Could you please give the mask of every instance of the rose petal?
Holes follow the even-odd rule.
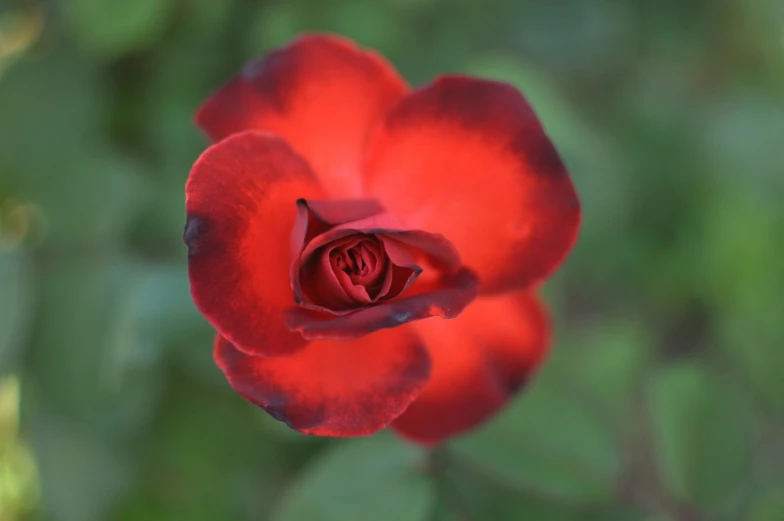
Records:
[[[292,308],[286,312],[286,324],[293,330],[300,331],[305,338],[313,340],[331,339],[336,340],[351,340],[384,328],[390,328],[412,321],[430,317],[455,318],[475,298],[478,287],[478,280],[474,274],[464,268],[455,274],[445,276],[433,283],[419,285],[415,283],[405,295],[395,299],[360,309],[355,312],[338,316],[302,307]]]
[[[390,212],[405,220],[407,227],[442,234],[451,241],[460,253],[465,264],[482,278],[482,292],[495,292],[527,287],[551,273],[564,258],[574,243],[580,219],[579,202],[565,167],[530,106],[514,87],[501,83],[461,77],[445,77],[408,95],[388,113],[369,149],[366,165],[366,195],[378,198]]]
[[[429,373],[430,363],[427,352],[415,334],[402,328],[379,331],[363,339],[350,342],[319,341],[310,343],[305,349],[287,357],[265,358],[248,356],[235,348],[226,340],[218,335],[213,356],[233,388],[247,400],[265,409],[270,415],[302,433],[325,436],[355,436],[368,435],[383,428],[400,415],[426,384]]]
[[[368,304],[372,301],[367,291],[363,286],[355,284],[351,279],[350,276],[341,270],[333,270],[333,272],[336,276],[338,281],[347,295],[351,298],[354,307],[360,306]]]
[[[346,290],[347,276],[342,280],[338,280],[338,273],[332,267],[329,257],[329,252],[325,252],[321,256],[312,259],[301,272],[297,267],[297,272],[293,276],[293,283],[295,302],[300,305],[313,306],[318,309],[339,314],[351,312],[357,305],[354,299]]]
[[[387,266],[385,251],[379,240],[375,237],[363,240],[352,250],[356,258],[358,273],[350,275],[352,282],[366,286],[370,286],[380,281],[381,277]],[[348,252],[349,258],[352,252]]]
[[[212,140],[217,141],[234,132],[250,129],[264,130],[280,135],[300,154],[307,159],[331,196],[356,197],[361,189],[360,168],[361,155],[370,129],[407,90],[405,83],[390,64],[375,52],[362,50],[345,38],[322,35],[307,35],[289,45],[247,65],[241,73],[208,99],[196,115],[196,121]]]
[[[409,439],[423,443],[437,443],[448,437],[468,430],[485,421],[502,408],[515,393],[531,376],[544,359],[550,342],[549,318],[536,297],[525,291],[501,296],[477,298],[458,318],[448,322],[432,320],[419,322],[410,325],[426,341],[433,363],[430,382],[418,399],[392,425],[397,432]]]
[[[383,241],[387,251],[403,247],[412,255],[418,265],[426,264],[436,270],[448,272],[456,272],[461,266],[461,257],[453,244],[442,235],[413,230],[401,231],[393,231],[383,230],[378,232],[378,237]]]
[[[282,318],[282,310],[291,306],[293,301],[289,282],[285,275],[291,262],[288,246],[296,212],[294,203],[300,195],[321,194],[318,182],[306,163],[279,138],[251,132],[234,135],[206,150],[194,165],[186,185],[187,222],[183,238],[189,248],[189,271],[192,294],[196,305],[215,328],[241,351],[255,355],[272,356],[289,353],[304,346],[304,339],[286,328]]]
[[[300,259],[303,263],[317,250],[324,247],[337,240],[354,235],[361,234],[373,235],[377,232],[387,229],[397,230],[397,220],[390,214],[385,212],[354,221],[343,223],[332,227],[316,236],[306,244],[300,255]]]
[[[302,251],[305,245],[315,237],[327,231],[337,225],[360,220],[380,214],[385,213],[385,211],[378,201],[373,199],[359,199],[324,201],[319,201],[300,199],[297,203],[297,218],[292,236],[293,255],[298,256]]]

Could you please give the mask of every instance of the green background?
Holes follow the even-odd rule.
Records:
[[[291,521],[784,521],[784,3],[780,0],[365,0],[252,2],[236,0],[0,0],[0,521],[39,519],[59,521],[258,520]],[[303,30],[338,31],[384,53],[413,85],[421,85],[441,73],[460,72],[507,80],[525,91],[568,165],[583,202],[584,224],[574,253],[544,291],[558,326],[553,355],[531,387],[494,421],[432,453],[405,444],[387,433],[360,440],[322,440],[291,432],[233,393],[211,360],[211,330],[190,302],[183,243],[183,181],[206,142],[191,122],[196,106],[247,60],[286,42]]]

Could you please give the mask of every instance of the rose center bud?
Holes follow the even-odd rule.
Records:
[[[339,270],[347,275],[352,284],[360,285],[366,288],[371,299],[376,297],[375,293],[380,289],[384,272],[385,257],[382,247],[376,237],[359,239],[334,249],[330,253],[330,261],[333,271]]]

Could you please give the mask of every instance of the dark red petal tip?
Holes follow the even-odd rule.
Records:
[[[343,197],[359,195],[361,185],[360,162],[368,133],[389,108],[401,98],[408,88],[391,65],[377,53],[361,49],[351,41],[340,37],[327,35],[305,35],[287,46],[247,65],[241,73],[209,98],[196,114],[196,122],[214,142],[236,132],[251,129],[264,130],[280,135],[313,166],[330,195]]]
[[[442,234],[450,240],[461,254],[464,264],[481,276],[483,293],[500,292],[527,287],[550,274],[563,260],[575,241],[580,219],[580,204],[565,167],[530,106],[517,90],[504,83],[454,76],[440,78],[430,85],[409,94],[389,112],[371,144],[366,161],[366,186],[368,195],[378,198],[391,213],[405,217],[412,227]]]
[[[464,269],[454,274],[444,276],[434,283],[419,285],[415,283],[406,294],[396,299],[360,309],[352,313],[338,316],[304,308],[291,308],[286,313],[286,321],[289,328],[299,332],[308,339],[352,340],[381,329],[390,328],[413,321],[431,317],[454,318],[475,298],[478,287],[478,279],[470,270]]]
[[[378,332],[361,340],[349,342],[320,341],[309,344],[307,348],[287,357],[265,358],[248,356],[233,347],[227,340],[218,336],[215,343],[214,358],[233,388],[247,400],[266,410],[269,414],[296,430],[306,434],[340,437],[369,435],[385,427],[403,412],[425,387],[430,371],[430,361],[426,350],[415,334],[403,327]]]
[[[393,428],[404,437],[420,443],[434,444],[475,427],[499,411],[531,376],[543,361],[550,343],[550,329],[548,316],[536,297],[528,293],[518,293],[508,295],[478,298],[458,317],[448,323],[437,321],[423,321],[411,325],[425,341],[431,355],[433,367],[430,382],[417,400],[393,424]]]
[[[230,339],[238,349],[254,355],[273,356],[289,353],[304,346],[305,340],[285,327],[282,312],[294,303],[287,275],[291,260],[288,244],[295,217],[295,200],[304,195],[320,196],[322,190],[306,163],[278,138],[254,132],[247,132],[234,135],[206,150],[194,165],[186,185],[186,202],[187,220],[183,238],[189,249],[189,272],[192,294],[197,307],[221,334]]]

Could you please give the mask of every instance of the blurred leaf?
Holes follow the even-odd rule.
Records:
[[[178,342],[183,343],[200,337],[211,341],[212,329],[196,308],[191,297],[187,265],[183,263],[170,263],[162,264],[141,263],[133,267],[128,291],[123,302],[124,309],[121,315],[121,325],[115,331],[117,338],[113,345],[124,344],[117,352],[121,357],[134,366],[143,366],[155,364],[164,349]]]
[[[748,518],[751,521],[781,521],[784,517],[784,488],[782,486],[765,491],[755,503]]]
[[[780,194],[784,187],[780,166],[784,163],[784,150],[777,136],[784,135],[784,110],[781,93],[769,93],[760,84],[728,92],[704,107],[699,137],[704,156],[719,179],[741,182],[746,190],[775,189]]]
[[[36,463],[30,449],[25,442],[19,438],[19,420],[20,390],[19,379],[14,376],[0,377],[0,519],[7,520],[22,519],[24,515],[29,514],[34,508],[38,500],[37,474]]]
[[[41,296],[35,333],[32,340],[33,358],[30,376],[35,380],[46,406],[108,437],[115,439],[128,439],[143,429],[150,418],[160,384],[155,365],[144,363],[117,365],[113,358],[118,350],[116,330],[122,323],[127,312],[126,297],[133,281],[133,268],[121,257],[106,251],[98,257],[69,260],[61,259],[56,263],[42,261]]]
[[[300,479],[283,499],[273,519],[277,521],[376,521],[426,521],[431,513],[435,492],[432,484],[424,474],[426,453],[420,449],[409,446],[382,433],[372,438],[349,440],[335,444],[324,452],[306,470]]]
[[[106,519],[108,512],[117,500],[128,488],[133,477],[134,465],[126,451],[120,451],[92,433],[65,421],[42,409],[37,401],[31,405],[28,392],[22,405],[27,409],[25,416],[32,432],[32,441],[39,467],[45,518],[52,521],[100,521]]]
[[[115,58],[126,53],[143,49],[156,41],[163,33],[174,5],[171,0],[137,0],[130,2],[119,2],[111,0],[72,0],[64,2],[66,17],[76,37],[85,49],[101,57]]]
[[[624,506],[614,506],[604,510],[593,511],[578,518],[581,521],[676,521],[664,516],[653,516],[640,507],[626,505]]]
[[[581,403],[542,381],[538,383],[499,417],[475,433],[455,442],[455,449],[475,464],[478,469],[483,469],[514,485],[551,497],[574,503],[602,503],[612,499],[620,468],[619,454],[607,426]]]
[[[777,191],[773,190],[767,195],[757,194],[743,184],[740,188],[731,184],[717,187],[704,202],[704,214],[698,247],[701,256],[708,256],[712,261],[705,264],[697,275],[702,294],[712,302],[716,313],[717,332],[716,337],[724,351],[731,359],[750,379],[755,388],[767,403],[784,407],[784,351],[781,347],[784,336],[784,300],[780,289],[784,286],[784,264],[780,261],[784,253],[784,237],[780,232],[784,224],[784,217]]]
[[[652,356],[651,334],[641,321],[626,315],[618,318],[603,317],[601,322],[591,324],[591,328],[585,331],[563,332],[566,337],[552,354],[546,370],[558,372],[559,381],[568,382],[576,386],[581,393],[594,398],[597,403],[623,420],[629,419],[620,416],[634,406],[634,399],[642,390],[642,381]]]
[[[146,63],[151,73],[140,75],[137,90],[131,101],[138,103],[135,121],[147,146],[154,150],[163,168],[164,178],[178,182],[181,190],[188,172],[194,161],[208,144],[208,140],[195,124],[194,115],[199,106],[216,90],[238,72],[245,60],[231,45],[230,40],[235,35],[233,17],[241,17],[253,4],[231,0],[219,2],[211,0],[183,0],[187,5],[180,15],[169,37],[159,45]]]
[[[469,467],[456,466],[445,477],[446,483],[439,494],[456,515],[455,520],[470,519],[500,521],[519,521],[520,519],[540,521],[584,521],[585,512],[559,501],[555,501],[540,497],[535,494],[518,491],[482,478]]]
[[[38,197],[48,221],[50,234],[59,239],[95,241],[101,239],[117,239],[123,232],[142,199],[146,186],[142,183],[141,166],[132,159],[113,150],[96,145],[90,156],[82,158],[79,166],[73,166],[73,170],[64,168],[61,173],[66,179],[51,182],[49,188],[43,189]]]
[[[18,377],[12,375],[8,376],[0,377],[0,452],[8,445],[14,442],[18,434],[19,424],[19,404],[20,396],[19,381]]]
[[[31,320],[30,313],[35,296],[34,277],[29,265],[30,260],[25,252],[21,250],[7,252],[0,252],[0,307],[0,378],[10,371],[19,363],[20,351],[25,344]]]
[[[61,168],[63,161],[70,164],[81,159],[84,152],[88,151],[107,108],[108,97],[105,83],[97,68],[82,57],[63,50],[46,55],[43,59],[22,61],[0,80],[0,136],[0,172],[8,175],[22,187],[42,184],[48,181],[63,182]],[[43,186],[52,190],[52,184]]]
[[[344,0],[325,12],[321,18],[320,23],[325,31],[332,32],[351,38],[361,45],[376,49],[382,53],[390,47],[394,47],[397,41],[403,40],[408,32],[407,27],[396,9],[389,5],[385,5],[381,2],[367,2],[360,0]]]
[[[495,25],[504,27],[504,31],[522,52],[553,69],[585,77],[603,78],[611,74],[613,68],[621,66],[636,56],[628,43],[636,31],[634,3],[614,2],[574,3],[569,0],[551,0],[544,3],[510,2],[509,6],[514,10],[504,18],[495,20]],[[559,37],[553,37],[552,30],[558,30]]]
[[[225,33],[231,22],[231,16],[238,11],[237,1],[233,0],[224,0],[220,2],[216,2],[213,0],[185,0],[186,8],[185,10],[186,20],[178,20],[180,24],[177,29],[181,29],[184,24],[186,32],[208,39],[216,35]]]
[[[258,57],[270,49],[288,44],[293,36],[306,29],[306,16],[308,11],[301,3],[291,2],[264,2],[258,6],[249,19],[249,25],[246,35],[246,47],[248,56]]]
[[[113,519],[117,521],[169,521],[180,518],[183,514],[181,510],[161,504],[161,502],[147,496],[139,494],[133,496],[133,501],[118,507],[116,515]]]
[[[664,370],[651,380],[649,391],[651,421],[659,469],[669,491],[679,500],[711,510],[724,508],[732,502],[735,493],[748,477],[750,458],[750,416],[744,403],[728,384],[697,364],[683,363]]]
[[[0,448],[0,496],[0,519],[13,521],[17,520],[36,519],[32,515],[38,505],[40,493],[38,487],[36,461],[29,446],[20,440],[16,440],[13,444]]]
[[[107,101],[103,82],[92,66],[83,59],[64,52],[57,52],[38,62],[25,63],[15,68],[0,84],[0,136],[0,172],[8,175],[12,195],[25,202],[40,206],[50,237],[56,241],[67,240],[92,241],[101,238],[113,238],[121,232],[144,194],[141,172],[143,168],[136,159],[108,144],[101,127],[101,117]],[[56,85],[57,95],[52,96],[52,85]]]
[[[191,295],[187,264],[166,263],[153,265],[143,264],[136,267],[132,284],[125,302],[127,306],[123,322],[115,331],[116,340],[113,360],[116,367],[141,367],[158,365],[165,354],[173,354],[176,358],[178,367],[206,383],[218,384],[223,388],[226,384],[225,378],[213,361],[212,348],[215,335],[214,329],[196,308]]]
[[[459,517],[448,509],[444,503],[440,501],[436,504],[432,517],[431,515],[430,521],[460,521]]]
[[[129,378],[133,381],[136,374],[159,369],[169,355],[176,357],[177,367],[198,378],[205,384],[214,384],[225,388],[226,380],[213,361],[212,348],[215,332],[213,328],[197,310],[191,296],[186,263],[138,263],[131,266],[126,276],[127,285],[119,302],[115,320],[107,331],[103,368],[107,381],[122,381]]]
[[[168,392],[164,398],[162,410],[167,412],[151,430],[146,445],[151,451],[141,483],[143,495],[123,508],[121,519],[138,519],[174,517],[196,521],[212,521],[218,519],[237,519],[245,512],[257,511],[250,519],[257,519],[269,506],[286,482],[285,463],[291,454],[280,450],[260,433],[252,420],[255,410],[226,386],[218,391],[179,375],[171,376]],[[211,359],[210,349],[193,349],[193,356]]]
[[[243,468],[255,469],[262,465],[269,465],[278,458],[284,460],[289,456],[276,450],[274,446],[263,442],[265,438],[256,427],[252,417],[259,412],[257,408],[243,400],[227,385],[219,391],[203,386],[200,381],[173,374],[163,407],[172,412],[154,428],[155,461],[181,473],[184,478],[191,478],[195,481],[203,480],[205,486],[210,484],[217,469],[227,474]],[[199,436],[192,436],[195,431],[200,432]],[[211,354],[207,349],[205,354]]]
[[[647,514],[635,506],[611,504],[598,506],[592,505],[576,505],[564,502],[557,498],[545,497],[534,491],[524,491],[516,490],[506,484],[491,480],[473,471],[471,467],[454,463],[444,478],[444,483],[440,490],[439,497],[456,515],[456,519],[504,521],[518,521],[522,519],[536,521],[646,521]]]

